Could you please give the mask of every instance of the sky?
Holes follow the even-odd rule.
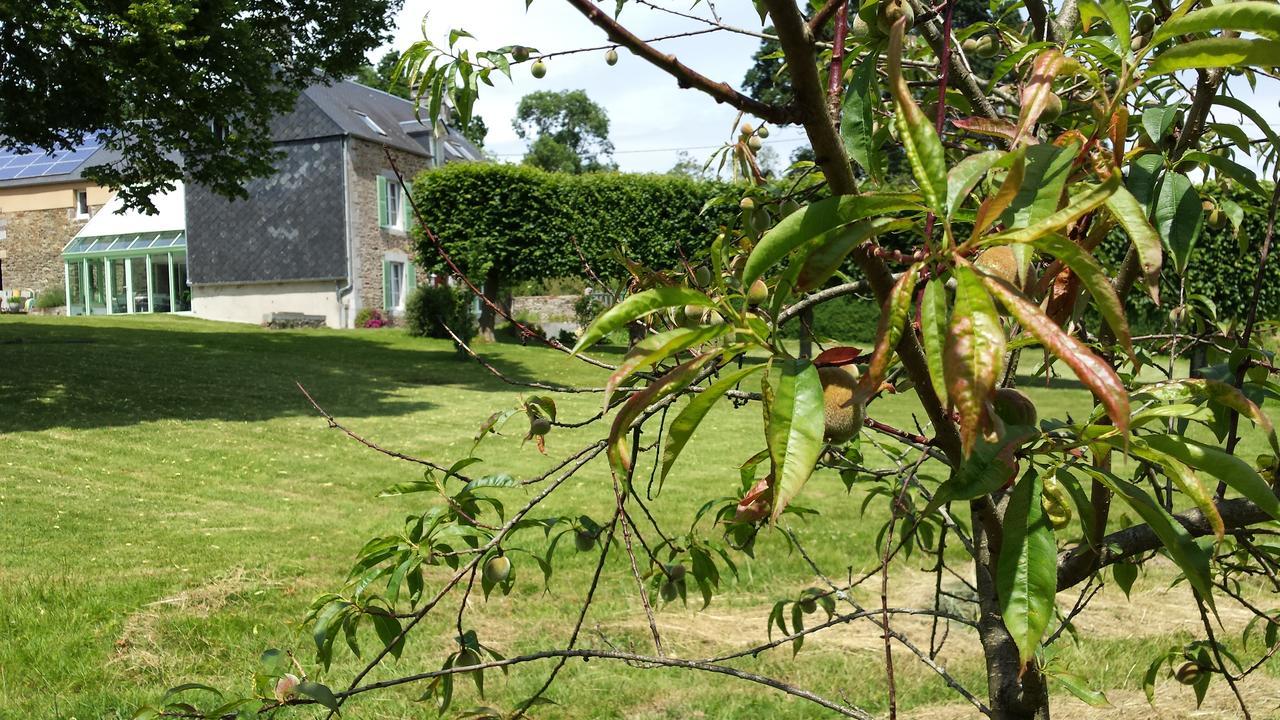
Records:
[[[609,113],[615,160],[624,172],[666,171],[676,163],[680,148],[702,162],[731,137],[738,111],[715,102],[697,90],[681,90],[671,77],[621,48],[619,62],[613,67],[606,66],[604,50],[548,59],[546,77],[538,81],[529,74],[528,64],[514,68],[512,81],[495,74],[495,87],[482,86],[476,109],[489,128],[485,149],[508,161],[519,161],[527,144],[516,136],[511,124],[519,98],[537,90],[583,90]],[[445,41],[451,28],[465,28],[476,37],[467,47],[486,50],[519,43],[548,52],[609,44],[604,34],[562,0],[535,0],[526,14],[523,0],[407,0],[398,17],[394,47],[402,50],[421,37],[424,13],[428,33],[435,42]],[[751,37],[722,32],[659,43],[659,47],[710,78],[739,87],[759,41]],[[633,3],[625,8],[619,20],[637,35],[646,39],[694,29],[692,21],[666,15]],[[716,4],[725,23],[759,31],[760,19],[746,0],[731,0]],[[803,131],[795,126],[779,129],[765,142],[784,160],[802,143]],[[685,10],[691,3],[678,1],[667,6]],[[386,49],[370,54],[376,60]]]
[[[523,156],[527,143],[516,136],[511,124],[519,98],[537,90],[583,90],[609,113],[615,160],[624,172],[662,172],[674,166],[682,149],[702,162],[734,135],[737,111],[697,91],[679,89],[673,79],[622,48],[617,66],[606,66],[603,50],[548,59],[546,78],[532,78],[526,65],[513,69],[513,81],[494,74],[495,87],[482,86],[476,110],[489,127],[485,148],[503,161],[516,162]],[[524,0],[406,0],[397,18],[393,47],[402,51],[422,36],[423,28],[435,42],[444,44],[452,28],[466,28],[476,40],[462,40],[466,47],[487,50],[517,43],[549,52],[608,44],[605,34],[562,0],[535,0],[527,12]],[[759,41],[746,35],[722,32],[661,42],[657,46],[710,78],[739,87]],[[632,3],[627,4],[619,20],[637,35],[645,39],[698,28],[697,23]],[[1280,132],[1280,82],[1264,79],[1254,92],[1242,78],[1233,78],[1230,85]],[[749,0],[722,0],[715,4],[724,23],[759,32],[760,20]],[[801,127],[791,126],[775,130],[766,142],[784,162],[804,142]],[[1260,135],[1252,124],[1232,111],[1218,110],[1217,120],[1242,125],[1252,138]],[[705,14],[708,3],[679,0],[662,3],[673,9]],[[385,48],[370,54],[371,62],[386,52]]]

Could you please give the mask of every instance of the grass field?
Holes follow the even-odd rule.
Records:
[[[384,446],[448,463],[466,455],[477,426],[491,411],[515,405],[521,393],[440,342],[409,338],[396,331],[267,331],[182,318],[0,319],[0,718],[121,718],[180,682],[195,681],[244,691],[262,649],[291,647],[308,660],[314,646],[297,624],[313,596],[337,588],[365,539],[396,530],[424,495],[377,499],[380,488],[420,476],[414,467],[364,449],[325,425],[299,394],[295,380],[344,423]],[[717,676],[575,661],[567,667],[541,717],[675,718],[816,717],[820,709],[768,690]],[[1167,574],[1157,570],[1139,581],[1132,603],[1108,587],[1080,625],[1081,645],[1063,644],[1057,661],[1102,688],[1133,718],[1152,712],[1140,698],[1141,675],[1153,654],[1199,631],[1182,586],[1167,588]],[[771,532],[706,611],[670,606],[659,615],[663,635],[674,655],[692,658],[761,641],[770,605],[816,582],[804,561]],[[548,594],[533,563],[517,568],[518,586],[509,597],[474,601],[467,618],[482,640],[508,655],[563,645],[595,560],[565,546]],[[814,635],[796,660],[786,647],[737,664],[878,712],[886,708],[881,640],[871,626],[850,625]],[[685,527],[702,501],[737,491],[736,464],[761,448],[759,410],[725,408],[709,418],[653,508],[669,527]],[[833,473],[821,473],[806,487],[801,504],[822,509],[821,517],[791,524],[819,562],[837,573],[874,567],[875,511],[863,518],[859,489],[848,495]],[[612,556],[582,644],[646,649],[647,630],[625,562]],[[513,433],[482,445],[483,469],[528,478],[605,432],[593,427],[550,434],[546,458]],[[484,354],[510,376],[598,386],[603,374],[547,349],[494,344]],[[936,676],[899,651],[899,697],[906,717],[970,717]],[[587,513],[603,520],[613,500],[608,470],[599,459],[549,499],[545,513]],[[437,668],[452,647],[450,612],[421,628],[400,661],[376,672],[373,679]],[[423,688],[411,686],[353,700],[343,714],[352,718],[435,717],[433,708],[415,703]],[[981,697],[986,688],[973,634],[956,626],[940,662]],[[507,707],[541,684],[549,665],[528,665],[486,680],[491,703]],[[1043,415],[1088,412],[1089,396],[1067,381],[1050,388],[1028,386]],[[896,569],[891,603],[928,604],[932,581],[909,561]],[[912,400],[900,396],[876,403],[874,415],[892,424],[911,427]],[[1274,668],[1244,688],[1261,710],[1280,705]],[[1158,704],[1166,719],[1190,711],[1190,691],[1168,683]],[[583,418],[598,409],[598,395],[558,397],[563,417]],[[1232,717],[1229,692],[1220,683],[1210,689],[1206,717]],[[359,663],[341,649],[332,671],[319,677],[340,687]],[[903,621],[901,627],[928,645],[928,625]],[[1062,699],[1063,716],[1084,716],[1083,705]],[[459,707],[478,703],[470,686],[460,685]],[[1223,625],[1238,635],[1241,618],[1224,612]],[[1263,445],[1250,436],[1241,452],[1251,458]]]

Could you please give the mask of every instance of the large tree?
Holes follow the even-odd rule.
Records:
[[[121,3],[99,0],[0,1],[0,147],[54,149],[98,139],[121,153],[121,161],[88,169],[88,178],[118,189],[129,204],[148,207],[150,195],[186,177],[231,197],[242,195],[245,180],[270,174],[275,157],[267,129],[272,116],[290,110],[300,90],[312,83],[349,76],[359,68],[366,53],[386,41],[401,0],[147,0]]]
[[[880,30],[853,29],[850,3],[833,0],[806,18],[793,0],[758,0],[785,58],[791,98],[769,103],[709,77],[626,28],[630,4],[564,0],[615,43],[689,87],[772,125],[802,123],[815,154],[808,185],[756,182],[725,197],[741,212],[674,272],[652,270],[619,253],[633,279],[629,293],[602,313],[570,349],[551,339],[548,346],[609,373],[601,388],[495,374],[534,393],[482,423],[476,444],[489,443],[505,418],[527,419],[526,440],[583,437],[565,432],[607,419],[608,427],[537,477],[512,479],[498,451],[416,461],[431,468],[427,480],[400,483],[387,492],[436,495],[397,532],[367,543],[342,589],[316,598],[307,621],[324,666],[337,646],[371,624],[379,650],[342,689],[288,686],[247,699],[258,711],[307,702],[297,691],[334,708],[390,686],[415,684],[445,708],[455,702],[455,677],[550,660],[551,669],[480,717],[520,717],[542,702],[570,658],[620,661],[635,669],[666,667],[758,683],[850,719],[874,717],[842,696],[877,675],[887,691],[869,701],[896,718],[911,663],[981,715],[1003,720],[1048,720],[1051,693],[1068,693],[1100,706],[1116,678],[1099,669],[1118,653],[1124,668],[1143,667],[1147,692],[1180,692],[1195,702],[1213,687],[1249,717],[1249,686],[1280,648],[1277,608],[1280,440],[1266,411],[1280,395],[1279,370],[1258,329],[1263,273],[1248,277],[1248,308],[1231,318],[1187,296],[1187,269],[1203,227],[1238,223],[1243,209],[1203,197],[1192,178],[1215,174],[1270,195],[1263,232],[1241,241],[1260,269],[1270,260],[1280,196],[1243,163],[1275,170],[1280,137],[1226,82],[1231,73],[1271,77],[1280,61],[1280,3],[1255,1],[1177,8],[1133,2],[1023,2],[1028,17],[946,33],[947,5],[885,0],[861,7]],[[769,602],[757,611],[780,634],[698,659],[670,652],[671,626],[658,621],[663,604],[744,593],[728,580],[767,532],[792,551],[803,571],[768,578]],[[507,638],[480,618],[476,592],[512,591],[514,561],[578,601],[561,637],[511,658],[493,649]],[[820,691],[797,686],[791,659],[761,659],[849,623],[866,623],[883,642],[853,684],[844,676]],[[881,311],[874,341],[867,349],[832,345],[813,358],[795,352],[786,330],[805,310],[857,293],[872,293]],[[693,443],[712,443],[720,406],[757,403],[761,429],[710,445],[731,453],[741,476],[718,488],[684,486],[663,513],[650,506],[663,484],[679,483]],[[1119,606],[1143,569],[1162,585],[1168,613],[1123,615],[1168,645],[1090,643],[1087,621],[1102,596]],[[428,78],[466,76],[532,59],[513,48],[466,55],[429,48],[417,56]],[[1140,293],[1170,308],[1159,332],[1133,333],[1126,303]],[[569,536],[595,569],[585,588],[556,582],[555,573]],[[1055,380],[1076,392],[1074,409],[1039,407],[1016,384]],[[1016,89],[1002,91],[972,74],[968,54],[1001,55]],[[439,663],[370,676],[412,636]],[[549,393],[603,394],[602,410],[584,418],[559,416]],[[761,128],[752,120],[726,152],[749,170]],[[598,603],[614,609],[627,591],[637,618],[601,629]],[[623,357],[595,345],[631,326],[644,337]],[[811,533],[794,519],[815,511],[834,516],[837,535]],[[691,32],[741,32],[706,9]],[[929,572],[920,603],[902,588],[904,573]],[[573,493],[542,504],[562,487],[595,494],[596,520],[578,513],[588,501]],[[907,158],[909,173],[886,178],[884,156],[895,149]],[[1201,345],[1210,362],[1192,375],[1178,358]],[[1094,253],[1105,241],[1121,245],[1122,260],[1106,264]],[[292,669],[280,661],[267,674],[264,686]],[[819,43],[829,23],[840,42]],[[1239,133],[1240,115],[1258,131]],[[546,602],[518,591],[516,602]]]
[[[539,91],[524,96],[518,105],[513,125],[518,137],[531,140],[529,150],[524,159],[525,163],[545,170],[578,173],[612,169],[615,165],[608,159],[614,148],[609,139],[609,120],[607,112],[582,90],[567,91]]]
[[[376,64],[367,64],[360,67],[353,79],[360,83],[378,89],[409,100],[413,96],[407,83],[395,73],[402,54],[398,50],[391,49],[382,55]]]

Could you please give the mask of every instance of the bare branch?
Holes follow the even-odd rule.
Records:
[[[1109,534],[1098,542],[1101,551],[1097,556],[1096,568],[1108,566],[1131,556],[1157,549],[1163,545],[1151,528],[1146,524],[1129,527]],[[1059,554],[1058,560],[1058,591],[1069,588],[1088,578],[1095,569],[1094,552],[1085,545]],[[1269,520],[1270,516],[1254,503],[1245,498],[1235,498],[1227,500],[1219,500],[1216,504],[1224,525],[1227,529],[1244,527]],[[1173,516],[1187,531],[1192,537],[1201,537],[1215,532],[1200,510],[1190,510]]]
[[[543,651],[470,666],[461,666],[426,672],[360,686],[336,695],[341,701],[365,692],[427,680],[440,676],[516,665],[544,659],[569,658],[620,660],[637,669],[651,669],[663,667],[681,668],[721,674],[769,687],[816,704],[846,717],[862,720],[872,720],[873,716],[860,709],[844,705],[779,680],[712,662],[642,655],[628,652],[587,649],[544,650]],[[314,704],[309,700],[298,700],[291,704]]]
[[[321,406],[317,402],[300,382],[295,381],[295,384],[310,404],[326,421],[330,428],[340,430],[349,437],[363,445],[378,452],[393,458],[425,466],[437,471],[448,474],[450,469],[434,462],[384,448],[349,429],[339,422]],[[455,473],[454,476],[459,478],[464,482],[470,482],[469,478]]]
[[[673,54],[664,54],[632,33],[599,8],[590,0],[565,0],[595,25],[603,30],[611,40],[626,48],[675,78],[680,87],[697,89],[709,95],[718,102],[726,103],[742,111],[778,125],[793,124],[798,120],[793,109],[769,104],[741,93],[724,82],[717,82],[695,71],[682,63]]]

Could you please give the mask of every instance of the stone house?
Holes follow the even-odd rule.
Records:
[[[8,295],[24,290],[38,291],[62,285],[64,273],[61,255],[63,247],[110,198],[109,191],[81,177],[82,168],[115,160],[113,153],[97,145],[88,144],[71,150],[61,150],[52,154],[0,151],[0,293]]]
[[[154,201],[162,207],[159,217],[127,212],[112,199],[111,219],[80,226],[53,262],[66,281],[68,310],[72,315],[178,311],[209,319],[259,323],[284,313],[322,317],[330,327],[351,327],[362,309],[379,309],[395,317],[403,311],[406,294],[427,277],[415,266],[411,212],[388,155],[407,181],[423,170],[449,162],[479,160],[480,152],[454,130],[438,130],[418,120],[413,103],[350,81],[304,89],[293,110],[272,122],[272,139],[282,155],[274,175],[248,182],[246,199],[230,200],[191,182]]]

